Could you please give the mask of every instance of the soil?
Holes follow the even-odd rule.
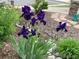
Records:
[[[3,42],[4,46],[1,50],[0,48],[0,59],[19,59],[19,58],[16,52],[15,51],[12,47],[10,43],[8,42],[4,42],[4,44]]]

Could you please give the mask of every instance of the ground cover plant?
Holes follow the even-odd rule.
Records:
[[[19,20],[19,17],[20,15],[18,11],[14,8],[2,7],[0,9],[0,41],[4,41],[9,38],[9,35],[11,35],[15,32],[16,28],[15,24],[16,26],[16,22],[20,21]]]
[[[64,59],[79,59],[79,41],[73,38],[68,38],[66,39],[65,39],[58,41],[57,47],[57,51],[58,51],[60,56]]]

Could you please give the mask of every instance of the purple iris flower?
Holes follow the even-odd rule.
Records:
[[[36,35],[36,29],[31,29],[32,36]]]
[[[46,21],[44,20],[45,14],[45,12],[41,10],[40,11],[37,15],[37,17],[40,21],[41,22],[45,25],[46,25]]]
[[[40,11],[37,15],[37,17],[41,22],[43,20],[45,16],[45,12],[41,10]]]
[[[26,21],[27,20],[30,20],[32,18],[30,17],[34,15],[33,11],[32,13],[30,7],[26,6],[23,7],[22,8],[22,12],[23,12],[21,16],[19,17],[24,17]]]
[[[68,25],[65,23],[62,24],[62,22],[59,22],[59,25],[56,29],[57,33],[59,30],[65,30],[63,31],[67,32],[66,26]]]
[[[37,20],[34,16],[31,20],[32,27],[33,26],[34,26]]]
[[[23,35],[24,38],[28,38],[29,30],[27,28],[26,29],[24,25],[23,27],[19,33],[18,32],[18,36]]]
[[[25,21],[26,20],[30,20],[31,18],[30,12],[29,14],[25,13],[24,16]]]
[[[22,12],[27,13],[27,12],[30,13],[31,9],[29,6],[26,6],[22,7]]]

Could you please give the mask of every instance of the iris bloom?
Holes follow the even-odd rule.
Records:
[[[41,10],[40,11],[37,15],[38,18],[41,22],[43,20],[45,16],[45,12]]]
[[[46,25],[46,21],[44,20],[45,16],[45,12],[41,10],[40,11],[37,15],[37,17],[40,21],[41,22],[45,25]]]
[[[68,25],[65,23],[62,24],[62,22],[59,22],[59,25],[56,29],[57,32],[61,30],[64,30],[66,33],[67,31],[66,27]]]
[[[22,12],[28,13],[26,12],[30,13],[31,10],[29,6],[25,6],[23,7],[22,8]]]
[[[33,26],[34,26],[37,20],[34,16],[31,20],[32,27]]]
[[[22,7],[22,12],[23,12],[22,14],[21,17],[24,17],[25,20],[30,20],[31,19],[31,22],[33,26],[33,27],[37,19],[39,20],[40,22],[43,23],[44,25],[46,25],[46,21],[44,20],[44,17],[45,17],[45,12],[41,10],[39,11],[39,13],[37,14],[37,19],[31,17],[35,14],[33,12],[32,13],[30,7],[27,6]],[[31,18],[32,18],[32,19]]]
[[[18,32],[18,36],[22,35],[24,38],[28,38],[29,30],[27,28],[26,29],[24,25],[23,27],[19,33]]]
[[[22,8],[22,12],[23,12],[21,16],[22,17],[26,18],[24,19],[26,20],[30,20],[32,18],[30,17],[34,15],[33,12],[32,13],[30,7],[26,6],[23,7]]]
[[[23,37],[28,39],[30,32],[32,35],[31,36],[37,35],[36,34],[36,29],[31,29],[31,33],[28,29],[27,27],[26,29],[24,25],[21,30],[18,34],[18,36],[22,35]]]
[[[36,35],[36,29],[33,29],[31,30],[32,36]]]
[[[39,20],[40,22],[43,23],[44,25],[46,25],[46,21],[44,20],[44,17],[45,17],[45,12],[41,10],[40,10],[40,12],[37,14],[37,16],[36,15],[34,16],[34,13],[33,12],[31,12],[31,8],[27,6],[22,7],[22,14],[21,17],[24,17],[25,18],[25,20],[31,20],[31,24],[32,24],[32,26],[34,26],[36,22],[37,23],[37,20]],[[23,37],[28,38],[28,36],[33,36],[36,35],[36,29],[31,29],[31,31],[28,30],[28,28],[25,28],[25,26],[23,26],[23,28],[21,30],[18,34],[20,36],[21,34]],[[29,35],[31,33],[32,35]],[[34,17],[32,17],[33,15]],[[36,17],[35,16],[36,16]],[[37,17],[37,18],[36,18]]]

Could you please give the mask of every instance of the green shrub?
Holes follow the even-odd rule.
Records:
[[[57,51],[58,51],[60,56],[64,59],[79,59],[79,41],[71,38],[67,38],[67,39],[60,40],[57,45],[58,46]]]
[[[23,38],[20,38],[17,42],[17,39],[16,38],[12,36],[12,41],[11,39],[12,45],[18,54],[21,58],[22,59],[45,59],[47,55],[48,50],[53,46],[52,42],[47,41],[46,43],[45,41],[40,39],[40,38],[33,36],[34,37],[29,37],[29,39],[28,40]]]
[[[20,16],[19,12],[15,9],[11,8],[5,8],[7,7],[3,8],[0,8],[0,41],[1,41],[5,40],[9,38],[9,34],[10,35],[15,32],[16,28],[15,25],[18,20],[19,22],[19,16]]]
[[[44,0],[36,0],[35,4],[33,4],[33,8],[34,7],[36,13],[38,13],[40,9],[47,9],[48,7],[48,2]]]

